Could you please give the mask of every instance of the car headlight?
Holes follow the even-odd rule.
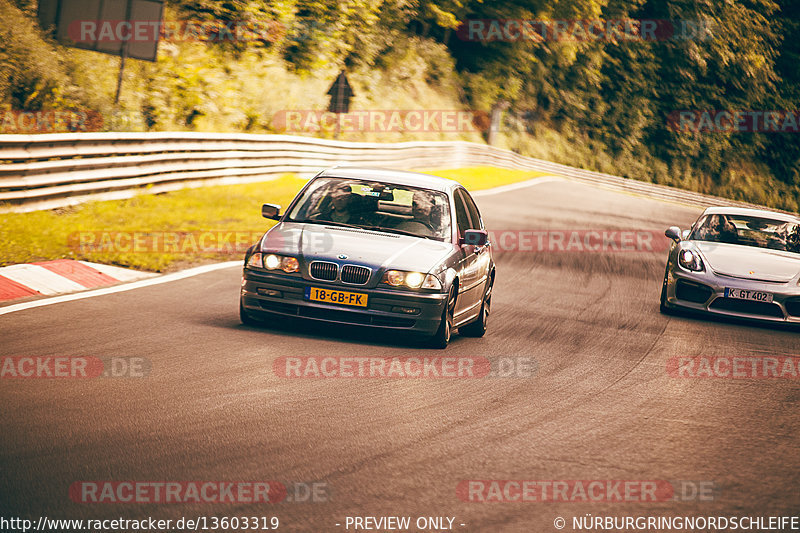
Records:
[[[281,264],[281,259],[277,256],[273,254],[269,254],[264,257],[263,264],[265,268],[272,270],[279,268]]]
[[[299,271],[299,261],[294,257],[284,257],[283,259],[281,269],[288,273],[297,272]]]
[[[413,288],[419,288],[422,284],[424,280],[425,276],[418,272],[411,272],[406,274],[404,280],[406,285]]]
[[[434,289],[441,290],[442,286],[438,278],[432,274],[425,274],[418,272],[410,272],[395,270],[389,270],[384,274],[382,282],[395,287],[404,286],[412,288]]]
[[[704,270],[703,262],[698,253],[689,249],[685,249],[678,252],[678,261],[681,267],[691,271],[700,271]]]
[[[252,255],[248,261],[247,266],[265,268],[269,270],[281,270],[287,273],[299,272],[299,262],[296,257],[288,256],[284,256],[276,254],[263,254],[259,252]]]
[[[249,258],[246,265],[248,267],[254,267],[263,268],[262,255],[259,251],[259,253],[253,253]]]

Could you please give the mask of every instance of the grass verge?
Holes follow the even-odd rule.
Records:
[[[65,258],[83,260],[150,271],[166,272],[210,262],[241,259],[244,250],[274,223],[260,217],[260,204],[267,202],[286,206],[307,181],[292,175],[286,175],[268,182],[195,188],[155,195],[142,195],[126,200],[92,202],[68,208],[35,212],[0,214],[0,266]],[[490,167],[472,167],[459,169],[426,171],[431,174],[457,180],[470,190],[484,189],[521,181],[542,175],[538,172],[509,170]],[[203,252],[210,249],[221,249],[221,252]]]

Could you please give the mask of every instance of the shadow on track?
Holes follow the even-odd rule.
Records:
[[[689,322],[696,323],[713,323],[749,327],[760,330],[765,330],[800,333],[800,324],[771,322],[760,321],[756,319],[752,319],[734,316],[729,316],[703,313],[692,309],[674,308],[670,308],[667,313],[662,313],[663,316],[673,318],[683,319]]]
[[[332,324],[305,319],[279,316],[271,320],[260,321],[258,325],[244,325],[233,315],[230,320],[222,321],[204,321],[204,324],[219,327],[299,339],[340,342],[362,346],[367,346],[408,349],[420,349],[441,354],[447,352],[427,347],[425,338],[420,336],[401,331],[391,331],[379,330],[363,326],[344,324]],[[450,342],[452,347],[471,340],[454,333]]]

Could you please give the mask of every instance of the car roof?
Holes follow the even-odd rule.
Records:
[[[708,207],[703,213],[703,215],[721,214],[732,215],[760,217],[789,222],[800,222],[800,218],[794,215],[770,210],[738,207]]]
[[[317,177],[334,177],[373,180],[399,185],[431,189],[443,192],[447,192],[460,185],[457,181],[421,173],[387,169],[363,167],[340,167],[336,166],[321,172]]]

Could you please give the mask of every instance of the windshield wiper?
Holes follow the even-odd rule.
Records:
[[[300,223],[305,223],[337,226],[350,228],[357,229],[362,229],[362,227],[360,226],[339,222],[325,220],[309,219],[303,219],[299,220],[290,220],[291,222]]]
[[[415,233],[407,231],[394,228],[388,228],[380,226],[360,226],[361,228],[369,230],[386,232],[399,234],[416,237],[424,238],[434,240],[439,240],[434,237]]]

